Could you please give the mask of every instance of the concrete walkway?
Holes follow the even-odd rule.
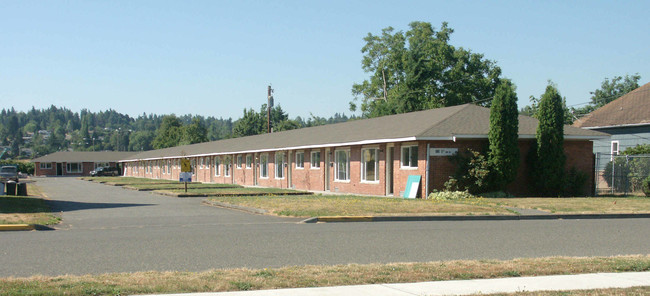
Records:
[[[629,272],[625,273],[606,273],[528,277],[489,279],[428,282],[417,283],[383,284],[348,286],[288,289],[248,291],[209,293],[177,294],[168,294],[166,295],[227,296],[315,296],[319,295],[338,296],[390,296],[437,295],[466,295],[541,291],[557,291],[603,289],[612,288],[624,288],[644,286],[650,286],[650,272]]]

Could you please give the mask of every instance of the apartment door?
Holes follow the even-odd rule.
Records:
[[[63,170],[62,163],[56,163],[56,175],[59,176],[63,175]]]
[[[386,165],[385,163],[386,170],[386,195],[389,196],[394,194],[393,189],[393,163],[394,147],[387,147],[386,152]]]
[[[293,160],[293,155],[291,151],[287,152],[288,158],[286,162],[287,164],[287,188],[293,188],[292,179],[292,171],[293,165],[292,165],[294,161]]]

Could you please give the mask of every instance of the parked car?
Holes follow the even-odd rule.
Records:
[[[120,174],[120,170],[116,167],[99,167],[95,170],[90,172],[91,176],[119,176]]]
[[[1,167],[0,168],[0,181],[4,182],[9,181],[13,181],[18,182],[19,179],[17,166],[3,166]]]

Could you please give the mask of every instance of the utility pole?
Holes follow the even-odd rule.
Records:
[[[272,89],[270,85],[268,86],[267,97],[268,101],[267,106],[267,133],[271,133],[272,132],[271,121],[271,110],[273,106],[273,98],[272,94],[274,90]]]

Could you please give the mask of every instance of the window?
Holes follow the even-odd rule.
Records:
[[[52,163],[40,163],[40,169],[52,169]]]
[[[69,173],[81,173],[82,171],[82,163],[67,163],[66,166],[66,171]]]
[[[161,166],[162,174],[167,174],[167,169],[166,165],[165,160],[162,160],[161,162]]]
[[[619,155],[619,141],[612,141],[611,144],[611,159],[613,162],[615,156]]]
[[[220,163],[221,165],[220,157],[215,157],[214,162],[214,166],[215,176],[220,176]]]
[[[95,169],[99,167],[109,167],[109,163],[105,162],[97,162],[99,163],[95,163],[94,166]]]
[[[320,167],[320,151],[312,151],[311,154],[310,163],[310,167],[313,169],[319,169]]]
[[[402,152],[401,157],[401,167],[404,168],[417,168],[418,166],[418,146],[403,146],[401,149]]]
[[[284,170],[285,158],[284,153],[280,152],[276,152],[275,155],[275,178],[278,179],[283,179],[284,177]]]
[[[618,155],[619,153],[619,141],[612,141],[611,144],[611,154],[614,155]]]
[[[304,152],[296,152],[296,168],[299,169],[303,169],[304,167]]]
[[[167,171],[170,175],[172,171],[172,162],[171,160],[167,160]]]
[[[248,169],[252,168],[252,155],[246,155],[246,168]]]
[[[226,177],[230,176],[230,172],[232,167],[231,159],[230,157],[226,157],[226,159],[224,161],[224,174]]]
[[[349,181],[350,179],[349,171],[350,165],[349,159],[350,157],[350,150],[337,150],[335,153],[335,158],[336,164],[335,171],[336,169],[335,176],[335,180],[342,181]]]
[[[268,178],[268,155],[266,154],[262,154],[260,157],[260,178]]]
[[[243,159],[242,155],[238,155],[237,158],[237,168],[241,168],[240,169],[242,168]]]
[[[197,166],[196,165],[196,159],[192,158],[190,161],[190,166],[192,173],[192,175],[196,175]]]
[[[375,182],[379,182],[378,170],[379,164],[378,149],[374,148],[370,149],[362,149],[361,156],[361,175],[362,181]]]

